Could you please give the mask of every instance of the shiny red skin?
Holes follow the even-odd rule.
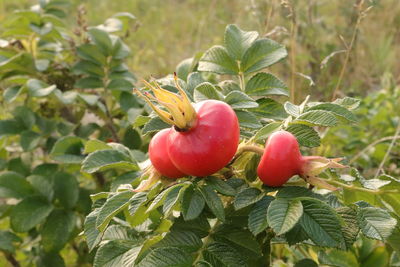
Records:
[[[300,173],[304,161],[299,149],[299,145],[297,140],[294,135],[286,131],[279,131],[270,135],[266,143],[265,149],[259,164],[257,171],[259,177],[263,183],[269,186],[274,187],[282,186],[285,183],[293,176]]]
[[[173,163],[182,172],[195,176],[208,176],[218,171],[228,164],[235,154],[238,146],[240,131],[238,119],[235,113],[231,107],[223,102],[215,100],[205,100],[194,105],[197,115],[197,122],[190,130],[183,132],[178,131],[173,127],[171,131],[168,140],[168,153]]]
[[[149,154],[150,160],[155,169],[163,175],[169,178],[179,178],[185,176],[185,174],[175,167],[170,158],[168,154],[167,145],[167,141],[170,133],[172,129],[164,129],[157,133],[151,140],[149,146]]]

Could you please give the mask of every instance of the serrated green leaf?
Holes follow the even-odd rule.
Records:
[[[155,118],[151,118],[144,126],[142,130],[142,133],[145,134],[161,130],[167,128],[171,127],[171,126],[163,121],[158,117],[153,117]]]
[[[331,266],[356,267],[360,266],[359,261],[356,257],[353,252],[349,251],[332,250],[328,252],[330,253],[325,253],[324,251],[320,251],[318,257],[320,264],[328,265]]]
[[[356,109],[359,105],[361,101],[358,99],[350,97],[346,97],[338,99],[337,99],[332,103],[340,105],[350,110],[352,110]]]
[[[220,95],[217,91],[215,87],[211,83],[207,82],[203,82],[195,87],[193,94],[193,95],[195,102],[199,102],[204,100],[211,99],[221,100],[221,96]]]
[[[84,157],[82,156],[81,151],[83,148],[83,142],[81,138],[73,136],[67,136],[59,139],[54,145],[50,153],[50,155],[54,160],[59,161],[63,163],[81,163]]]
[[[98,216],[96,220],[96,226],[100,231],[104,231],[109,222],[110,222],[112,218],[124,209],[130,204],[132,196],[133,196],[133,192],[129,191],[124,191],[114,195],[108,199],[100,210]]]
[[[16,85],[18,86],[13,86],[8,88],[4,91],[3,96],[6,102],[10,103],[14,101],[19,95],[22,91],[23,86]]]
[[[231,58],[237,60],[241,60],[245,52],[258,37],[258,32],[254,31],[244,31],[234,24],[231,24],[226,27],[224,39],[225,46]]]
[[[302,114],[295,120],[294,119],[293,123],[303,123],[308,125],[317,126],[335,126],[338,122],[336,118],[332,113],[328,111],[318,110],[312,110],[314,111],[309,111]]]
[[[252,44],[247,50],[243,56],[241,67],[241,71],[245,73],[250,73],[255,72],[270,66],[279,61],[287,56],[287,52],[284,46],[276,42],[266,38],[264,38],[256,41],[252,43]]]
[[[106,58],[102,53],[99,47],[93,44],[84,44],[77,47],[77,53],[80,58],[91,61],[92,62],[99,65],[104,65],[106,62]]]
[[[9,231],[4,231],[0,230],[0,250],[10,253],[15,253],[14,243],[18,242],[22,242],[22,239],[13,233]]]
[[[27,180],[20,174],[15,172],[7,171],[8,172],[4,172],[0,173],[0,198],[17,198],[17,199],[26,197],[27,196],[32,194],[34,190]]]
[[[96,224],[96,220],[98,216],[100,209],[94,209],[91,213],[86,216],[84,224],[84,232],[86,239],[87,244],[89,248],[89,251],[91,251],[100,243],[101,239],[101,232],[97,229]]]
[[[256,236],[267,228],[268,224],[267,218],[267,214],[268,208],[270,204],[274,199],[273,197],[269,196],[265,196],[255,204],[252,210],[249,214],[248,221],[248,227],[251,232]]]
[[[73,208],[76,204],[78,200],[79,196],[79,185],[77,179],[72,175],[68,173],[64,172],[59,172],[55,174],[54,179],[54,184],[55,196],[63,206],[67,209]]]
[[[203,210],[205,205],[205,201],[201,193],[198,189],[194,189],[192,185],[184,191],[182,201],[182,214],[185,221],[189,221],[195,219],[200,215]]]
[[[54,195],[54,186],[53,177],[52,175],[48,176],[35,175],[31,175],[26,178],[35,189],[38,193],[47,198],[50,203],[53,199]]]
[[[100,76],[100,77],[104,76],[104,70],[98,65],[90,61],[84,60],[80,60],[72,67],[72,71],[76,74],[80,75],[84,74],[92,76]]]
[[[252,113],[247,111],[240,110],[236,110],[235,112],[237,116],[241,127],[253,129],[257,129],[262,127],[262,125],[259,121],[257,117]]]
[[[227,94],[225,98],[225,102],[229,104],[233,109],[241,109],[254,108],[258,107],[258,103],[250,97],[244,93],[240,91],[231,91],[231,92]]]
[[[165,199],[163,206],[163,214],[166,216],[168,216],[173,209],[180,200],[182,197],[184,192],[189,185],[190,184],[184,184],[183,186],[177,187],[170,191]]]
[[[98,77],[94,76],[90,76],[88,77],[82,78],[76,81],[74,85],[74,87],[84,89],[93,89],[105,87],[104,86],[102,79]]]
[[[191,266],[193,260],[190,254],[181,249],[174,247],[164,247],[162,248],[158,248],[153,250],[142,260],[136,265],[139,267],[149,267],[153,266],[162,267],[186,267]]]
[[[88,154],[96,151],[99,150],[111,149],[111,146],[107,145],[106,143],[96,139],[94,139],[86,142],[84,148],[84,152],[82,153]]]
[[[248,109],[259,117],[264,118],[277,120],[281,120],[285,119],[288,115],[285,111],[283,105],[276,101],[270,98],[263,98],[256,100],[260,107],[250,109]]]
[[[38,224],[42,223],[50,213],[53,209],[53,206],[45,199],[41,197],[35,196],[31,196],[24,199],[20,202],[13,208],[11,212],[10,217],[11,228],[16,232],[27,232]]]
[[[295,134],[296,138],[301,146],[310,147],[317,147],[319,146],[321,141],[319,135],[313,128],[306,125],[300,124],[293,124],[286,128],[286,131],[291,132],[294,136]]]
[[[164,202],[168,194],[173,191],[180,190],[182,186],[181,184],[177,184],[166,189],[157,195],[155,199],[154,199],[149,207],[148,206],[147,212],[149,212],[155,209],[164,204]],[[175,191],[174,193],[176,193]]]
[[[235,196],[236,192],[236,190],[230,185],[225,181],[220,178],[219,178],[211,176],[206,178],[207,184],[211,186],[213,189],[222,194],[229,196]]]
[[[203,254],[204,259],[208,261],[213,266],[239,267],[243,267],[248,266],[244,260],[240,257],[238,252],[230,246],[220,242],[213,242],[207,246]]]
[[[301,111],[300,112],[300,107],[287,101],[287,102],[284,103],[284,108],[287,113],[292,116],[296,118],[297,117],[300,115]]]
[[[357,216],[357,212],[356,210],[349,207],[340,207],[336,209],[336,210],[339,215],[343,219],[344,223],[344,226],[342,227],[342,231],[344,239],[343,248],[346,249],[350,249],[356,240],[360,229],[358,225]]]
[[[215,216],[216,216],[218,220],[223,221],[225,221],[225,213],[223,204],[219,196],[214,191],[210,186],[203,186],[205,187],[200,187],[200,191],[207,205]]]
[[[323,104],[318,104],[308,109],[308,111],[315,110],[323,110],[332,112],[335,115],[348,121],[355,122],[357,121],[357,119],[355,115],[347,109],[337,104],[329,103],[321,103]]]
[[[104,31],[97,28],[93,28],[89,29],[88,33],[91,39],[100,49],[105,56],[108,56],[110,53],[112,48],[112,44],[111,39],[108,33]]]
[[[239,72],[238,67],[235,61],[229,56],[228,52],[225,47],[221,46],[213,46],[204,53],[199,62],[198,69],[200,71],[215,72],[213,73],[235,75]]]
[[[276,95],[289,96],[288,89],[286,85],[279,79],[272,74],[268,73],[261,72],[251,77],[249,81],[247,82],[245,91],[248,95],[255,96],[261,96]]]
[[[157,247],[176,247],[181,249],[187,252],[194,252],[201,248],[203,244],[201,240],[197,235],[192,232],[188,231],[171,231],[159,242],[154,246]]]
[[[298,222],[290,231],[289,231],[285,234],[285,238],[289,245],[294,245],[309,239],[308,235],[307,234]]]
[[[40,139],[41,136],[37,133],[29,130],[21,133],[20,141],[21,147],[22,147],[24,151],[30,151],[34,149],[38,146]]]
[[[41,241],[44,248],[46,252],[56,252],[62,249],[68,241],[73,230],[75,226],[75,216],[73,212],[59,209],[56,209],[48,216],[41,230]]]
[[[183,80],[186,81],[189,74],[190,73],[193,71],[193,68],[195,64],[192,64],[195,62],[194,58],[188,58],[183,60],[177,65],[176,70],[176,71],[178,78]]]
[[[97,250],[96,255],[94,259],[93,266],[96,267],[104,267],[123,266],[124,258],[127,257],[132,257],[131,253],[138,255],[141,246],[134,241],[130,240],[113,240],[103,245]]]
[[[268,208],[267,219],[268,217],[268,225],[274,230],[277,235],[283,234],[292,229],[299,220],[303,213],[303,206],[299,200],[276,199],[272,201]]]
[[[296,267],[318,267],[318,264],[314,261],[310,259],[303,259],[299,261],[293,266]]]
[[[388,212],[382,209],[373,207],[368,207],[364,208],[360,208],[358,213],[357,220],[358,218],[358,223],[363,234],[371,238],[381,240],[386,240],[390,236],[394,229],[397,223],[396,219],[392,218]]]
[[[338,217],[335,211],[329,206],[323,202],[315,199],[301,200],[303,207],[303,215],[300,219],[300,224],[309,237],[315,244],[319,246],[334,247],[338,247],[343,240],[341,229],[341,222]]]
[[[278,122],[273,122],[268,124],[259,130],[258,131],[255,136],[254,139],[257,141],[264,140],[266,139],[273,133],[280,130],[282,127],[282,123]]]
[[[236,211],[237,210],[238,210],[248,206],[260,200],[264,196],[263,192],[256,188],[250,187],[242,190],[237,194],[235,198],[233,203]]]
[[[82,163],[82,171],[89,173],[92,173],[98,171],[102,171],[113,168],[117,168],[131,170],[136,171],[139,169],[137,164],[129,157],[124,153],[117,150],[100,150],[92,153],[88,155]]]
[[[106,89],[112,90],[119,91],[131,92],[133,87],[133,86],[132,82],[127,79],[112,79],[107,85]]]

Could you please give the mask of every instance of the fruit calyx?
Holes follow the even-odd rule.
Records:
[[[177,131],[181,132],[189,130],[196,125],[197,119],[197,114],[188,97],[184,90],[181,87],[178,82],[178,78],[175,72],[174,74],[174,82],[179,94],[176,94],[162,88],[157,82],[153,82],[154,85],[144,80],[143,79],[143,83],[154,93],[152,95],[148,92],[141,93],[138,89],[134,89],[135,94],[136,93],[147,102],[150,106],[159,116],[163,121],[174,126]],[[157,107],[153,102],[157,103],[164,107],[167,111],[164,110]]]

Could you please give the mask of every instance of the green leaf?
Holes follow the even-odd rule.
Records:
[[[35,115],[35,114],[32,110],[27,107],[23,106],[19,106],[13,110],[13,115],[16,120],[21,121],[24,126],[28,129],[32,128],[34,125],[36,120]]]
[[[36,175],[31,175],[26,178],[28,180],[38,193],[47,198],[50,203],[53,199],[54,195],[54,188],[53,177],[52,175],[48,176]]]
[[[109,198],[100,210],[96,221],[96,226],[100,231],[104,231],[111,219],[124,209],[131,203],[131,199],[133,195],[133,192],[129,191],[124,191],[119,193],[118,193]]]
[[[207,246],[203,254],[204,259],[210,262],[211,266],[230,267],[243,267],[248,266],[244,260],[240,257],[239,253],[235,249],[228,245],[220,242],[213,242]]]
[[[262,127],[262,125],[259,121],[257,117],[252,113],[247,111],[240,110],[236,110],[235,112],[237,116],[241,127],[252,129],[257,129]]]
[[[41,242],[46,252],[55,252],[61,250],[65,245],[68,241],[73,230],[75,225],[75,217],[74,212],[57,209],[52,212],[48,217],[41,230]]]
[[[205,80],[200,72],[193,72],[189,74],[187,78],[187,91],[191,97],[192,95],[193,97],[194,88],[198,86],[200,84],[204,82],[205,82]]]
[[[200,215],[203,210],[205,205],[205,201],[200,191],[198,190],[193,188],[193,186],[190,186],[184,191],[182,201],[182,207],[181,207],[184,220],[187,221],[195,219]]]
[[[257,96],[279,95],[284,96],[289,96],[288,89],[286,85],[279,79],[272,74],[268,73],[261,72],[251,77],[249,81],[247,82],[245,90],[248,95]]]
[[[185,190],[188,186],[190,184],[185,184],[182,186],[176,187],[168,193],[168,194],[165,199],[163,206],[163,214],[166,216],[168,216],[182,197],[183,194]]]
[[[359,99],[348,97],[343,97],[345,98],[336,99],[333,103],[344,107],[350,110],[354,110],[354,109],[358,108],[359,105],[361,101]]]
[[[299,200],[277,199],[272,201],[268,208],[268,214],[267,212],[268,221],[268,225],[274,230],[277,235],[281,235],[291,230],[294,226],[299,220],[303,213],[303,206]]]
[[[306,125],[300,124],[291,124],[286,130],[296,136],[296,138],[301,146],[310,147],[318,147],[320,144],[320,140],[321,142],[319,135],[313,128]]]
[[[84,151],[83,153],[87,154],[100,150],[108,150],[112,148],[111,146],[107,145],[107,143],[101,141],[96,139],[94,139],[86,142],[84,147]]]
[[[198,102],[209,99],[212,99],[221,100],[221,97],[214,86],[210,83],[208,82],[204,82],[200,84],[194,89],[194,91],[193,96],[195,101]]]
[[[45,199],[41,197],[36,196],[32,196],[24,199],[20,202],[13,208],[11,212],[10,217],[11,228],[16,232],[27,232],[38,224],[42,223],[50,213],[53,209],[53,206]]]
[[[31,79],[27,81],[26,86],[30,95],[34,97],[42,97],[47,96],[53,92],[56,88],[56,85],[49,85],[39,80],[35,79]]]
[[[101,50],[98,46],[91,44],[84,44],[77,47],[77,53],[80,58],[91,61],[92,62],[101,66],[106,64],[106,57],[102,54]]]
[[[100,209],[94,209],[91,213],[86,216],[84,224],[84,232],[89,250],[90,251],[92,251],[100,242],[102,237],[101,233],[96,227],[96,222]]]
[[[224,39],[225,46],[231,58],[237,60],[241,60],[245,52],[258,37],[258,32],[254,31],[248,31],[250,32],[242,31],[240,28],[233,24],[231,24],[226,27]]]
[[[195,63],[194,58],[187,58],[180,62],[177,66],[176,71],[178,78],[183,80],[186,81],[189,74],[190,73],[193,71],[194,63]]]
[[[203,71],[212,72],[220,74],[226,74],[235,75],[239,73],[238,67],[235,61],[229,56],[228,52],[225,47],[221,46],[213,46],[204,53],[200,60],[198,67],[198,71]]]
[[[151,118],[145,125],[142,130],[142,133],[145,134],[158,131],[163,129],[171,127],[171,126],[163,121],[158,117],[153,117],[155,118]]]
[[[40,141],[40,137],[41,137],[38,133],[28,130],[29,131],[24,131],[21,133],[20,142],[21,146],[24,151],[30,151],[36,148],[38,145]]]
[[[353,252],[349,251],[332,250],[327,253],[323,252],[325,251],[321,251],[318,256],[319,262],[320,264],[332,266],[349,267],[358,267],[360,262],[354,254]]]
[[[285,234],[285,238],[289,245],[294,245],[309,239],[308,235],[307,234],[298,222],[290,231],[289,231]]]
[[[74,175],[64,172],[59,172],[55,174],[54,179],[55,196],[59,201],[66,209],[70,209],[74,207],[76,204],[78,200],[79,196],[79,185],[77,180]]]
[[[73,136],[67,136],[59,139],[54,145],[50,153],[50,155],[54,160],[59,161],[63,163],[81,163],[84,157],[82,156],[81,151],[82,149],[83,151],[83,142],[81,138]]]
[[[256,236],[257,235],[266,229],[268,225],[267,214],[268,208],[270,204],[274,199],[273,197],[269,196],[265,196],[255,204],[253,208],[249,214],[248,221],[248,227],[251,232]]]
[[[310,259],[303,259],[299,261],[293,266],[296,267],[318,267],[318,264],[314,261]]]
[[[329,206],[323,202],[315,199],[301,200],[303,207],[303,215],[300,219],[300,224],[309,237],[315,244],[319,246],[334,247],[338,247],[343,240],[341,229],[342,224],[337,215],[335,211]]]
[[[1,120],[0,123],[0,137],[4,135],[11,135],[20,134],[24,129],[24,128],[23,124],[19,121],[10,119],[11,120]]]
[[[220,198],[210,186],[203,186],[205,187],[200,187],[200,191],[207,205],[215,216],[216,216],[218,220],[223,221],[221,222],[225,221],[225,213],[223,204]]]
[[[100,150],[92,153],[88,155],[82,163],[82,171],[89,173],[93,173],[97,171],[102,171],[113,168],[117,168],[131,170],[136,171],[139,169],[137,164],[130,158],[125,154],[119,151],[115,150]]]
[[[149,267],[153,266],[162,267],[187,267],[192,265],[193,260],[191,255],[184,251],[178,248],[174,247],[164,247],[162,248],[157,248],[153,250],[148,254],[146,255],[144,259],[140,261],[137,265],[137,267]]]
[[[25,180],[23,176],[15,172],[6,172],[0,173],[0,198],[16,198],[18,199],[23,198],[33,193],[33,189],[29,182]]]
[[[62,257],[57,253],[42,253],[44,252],[40,253],[40,257],[37,262],[37,265],[35,266],[48,267],[64,267],[66,266]]]
[[[358,216],[358,223],[360,227],[363,234],[370,238],[381,240],[386,240],[390,236],[394,229],[397,223],[396,219],[392,218],[388,212],[382,209],[373,207],[368,207],[359,209]]]
[[[113,240],[103,245],[97,250],[96,255],[94,259],[93,266],[96,267],[105,267],[122,266],[126,266],[123,264],[127,257],[131,258],[133,255],[135,259],[140,251],[141,246],[134,241],[130,240]]]
[[[284,108],[287,113],[292,116],[296,118],[300,115],[301,111],[300,112],[300,107],[287,101],[287,102],[284,103]]]
[[[344,222],[344,226],[342,228],[342,232],[344,239],[343,248],[346,249],[350,249],[356,240],[360,229],[358,225],[357,216],[357,212],[355,209],[348,207],[340,207],[336,209],[337,213],[340,215]]]
[[[99,47],[102,52],[104,56],[108,56],[110,53],[112,48],[112,44],[111,39],[108,33],[104,31],[97,28],[91,28],[88,32],[89,35],[93,42]]]
[[[338,122],[336,118],[331,112],[327,111],[320,110],[316,110],[314,111],[310,111],[306,112],[301,115],[295,120],[294,119],[293,123],[303,123],[308,125],[317,126],[335,126]]]
[[[82,78],[76,81],[74,85],[74,87],[84,89],[90,89],[103,88],[104,86],[102,79],[98,78],[100,77],[93,76],[89,76],[89,77]]]
[[[159,242],[154,246],[157,247],[174,247],[179,248],[187,252],[194,252],[201,248],[203,244],[201,240],[195,233],[188,231],[172,231],[168,233],[167,233],[165,237]]]
[[[287,56],[287,52],[284,46],[276,42],[266,38],[255,41],[247,50],[243,56],[241,67],[241,71],[247,74],[261,70],[279,61]]]
[[[238,210],[246,207],[258,201],[263,198],[264,195],[263,192],[256,188],[250,187],[242,190],[237,194],[233,202],[235,210]]]
[[[206,178],[207,184],[209,185],[215,190],[220,193],[224,195],[231,196],[235,196],[236,194],[236,190],[230,185],[225,181],[220,178],[219,178],[211,176]]]
[[[278,122],[273,122],[268,124],[259,130],[254,137],[256,141],[263,140],[267,139],[271,134],[275,132],[280,130],[282,126],[282,123]]]
[[[2,250],[11,253],[15,253],[15,249],[13,243],[20,242],[22,242],[22,239],[13,233],[9,231],[4,231],[0,230],[0,250]]]
[[[321,103],[323,104],[318,104],[308,109],[308,111],[315,110],[322,110],[329,111],[335,115],[348,121],[355,122],[357,121],[357,119],[355,115],[347,109],[337,104],[329,103]]]
[[[181,184],[177,184],[166,189],[159,194],[157,196],[153,201],[149,207],[148,206],[147,212],[149,212],[157,208],[163,204],[168,194],[173,191],[178,190],[178,193],[182,186]]]
[[[131,92],[133,87],[133,83],[126,79],[113,79],[108,83],[106,88],[110,90],[120,91]]]
[[[84,60],[80,60],[72,67],[72,71],[76,74],[79,75],[86,74],[84,75],[94,76],[98,76],[103,77],[104,75],[105,74],[103,69],[98,65],[90,61]]]
[[[258,116],[262,118],[265,118],[277,120],[284,120],[287,116],[287,114],[284,109],[282,104],[270,98],[263,98],[256,100],[260,107],[249,109],[249,110]]]
[[[8,88],[4,91],[3,96],[6,102],[10,103],[14,101],[19,95],[22,91],[22,89],[23,87],[19,85],[15,86],[13,86]]]
[[[250,97],[244,93],[239,91],[231,91],[225,98],[225,102],[229,104],[233,109],[240,109],[253,108],[258,107],[258,103],[255,101]]]

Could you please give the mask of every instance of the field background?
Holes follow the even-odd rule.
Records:
[[[107,18],[118,12],[129,12],[135,15],[137,19],[125,41],[131,47],[132,56],[128,62],[131,69],[139,79],[146,79],[151,75],[155,77],[162,77],[173,72],[181,61],[207,49],[213,45],[222,43],[224,30],[227,24],[235,23],[244,30],[252,30],[286,45],[290,54],[287,60],[282,64],[269,70],[285,81],[290,86],[295,88],[296,102],[300,102],[309,94],[313,100],[330,101],[336,86],[339,90],[337,96],[346,95],[364,99],[360,113],[363,118],[358,126],[341,127],[340,133],[332,129],[323,140],[324,145],[318,152],[325,155],[336,154],[331,151],[339,151],[344,155],[354,156],[372,142],[380,138],[393,135],[399,122],[400,100],[392,97],[391,90],[400,84],[400,0],[365,0],[362,10],[369,8],[358,25],[357,20],[360,14],[356,7],[362,0],[291,0],[291,6],[285,6],[281,0],[82,0],[71,0],[70,15],[67,19],[72,25],[76,24],[76,15],[79,6],[83,5],[87,11],[86,18],[89,25],[99,25]],[[377,146],[370,153],[371,157],[358,158],[354,166],[370,168],[371,176],[383,159],[389,144],[386,142]],[[31,0],[0,0],[0,23],[9,14],[16,10],[28,8],[38,2]],[[386,165],[390,173],[400,176],[400,144],[392,149],[392,157]],[[350,45],[354,33],[355,38],[346,67],[342,70],[346,60],[346,46]],[[73,256],[66,247],[63,251],[64,258],[74,262]],[[0,256],[0,266],[7,266],[5,261]],[[292,67],[297,74],[292,76]]]

